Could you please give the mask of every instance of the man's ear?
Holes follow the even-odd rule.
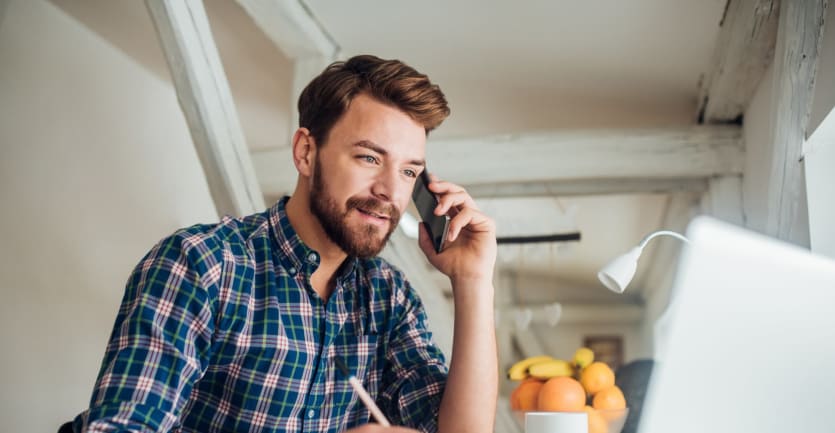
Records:
[[[307,128],[301,127],[295,133],[293,139],[292,148],[293,160],[299,174],[309,177],[313,174],[313,163],[315,160],[315,155],[317,150],[315,140]]]

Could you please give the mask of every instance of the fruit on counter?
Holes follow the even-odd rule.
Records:
[[[578,369],[583,369],[589,365],[594,361],[594,354],[592,350],[586,347],[581,347],[576,350],[574,356],[572,362]]]
[[[519,381],[529,378],[528,369],[531,365],[541,362],[553,359],[549,356],[543,356],[535,356],[524,359],[513,364],[508,371],[508,377],[510,380]]]
[[[566,361],[557,359],[553,359],[533,364],[528,368],[528,374],[532,377],[539,379],[550,379],[555,377],[570,376],[574,373],[572,365]]]
[[[542,411],[579,412],[584,410],[586,399],[586,394],[581,384],[573,378],[562,376],[552,378],[545,382],[539,390],[537,410]]]
[[[593,408],[603,411],[621,410],[626,408],[626,402],[625,397],[621,389],[618,386],[614,385],[596,393],[593,398],[592,403]]]
[[[592,407],[587,405],[583,408],[587,414],[588,418],[588,433],[607,433],[608,429],[608,422],[600,412]]]
[[[527,378],[512,392],[510,399],[511,410],[532,411],[536,411],[537,409],[539,393],[544,382],[531,378]]]
[[[592,396],[593,395],[600,391],[615,385],[615,375],[611,368],[606,364],[602,362],[593,362],[581,371],[580,382],[588,395]]]

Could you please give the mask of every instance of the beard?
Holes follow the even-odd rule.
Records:
[[[317,159],[313,174],[310,196],[310,210],[320,223],[329,239],[343,250],[347,255],[362,258],[370,258],[379,254],[385,246],[396,227],[400,217],[400,211],[394,206],[372,197],[365,198],[351,197],[346,201],[346,209],[343,213],[339,207],[337,201],[327,193],[327,189],[322,177],[317,154]],[[353,210],[371,212],[388,217],[389,226],[384,235],[380,237],[381,227],[370,224],[362,224],[358,227],[353,228],[348,225],[348,214]]]

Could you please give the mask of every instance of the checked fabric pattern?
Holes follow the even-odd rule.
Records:
[[[309,285],[309,277],[319,265],[319,255],[301,242],[285,215],[286,197],[265,212],[238,219],[225,218],[217,225],[194,225],[160,241],[141,261],[130,276],[88,409],[74,420],[75,431],[274,432],[337,432],[369,422],[369,413],[332,361],[339,356],[372,395],[391,422],[429,432],[437,431],[437,416],[447,372],[443,355],[431,339],[422,305],[401,272],[381,259],[348,259],[338,273],[336,289],[326,304]]]

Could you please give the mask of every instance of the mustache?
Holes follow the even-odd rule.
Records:
[[[346,206],[348,210],[355,209],[361,209],[368,212],[371,212],[386,216],[394,222],[400,221],[400,211],[395,206],[372,197],[364,198],[355,197],[348,199]]]

